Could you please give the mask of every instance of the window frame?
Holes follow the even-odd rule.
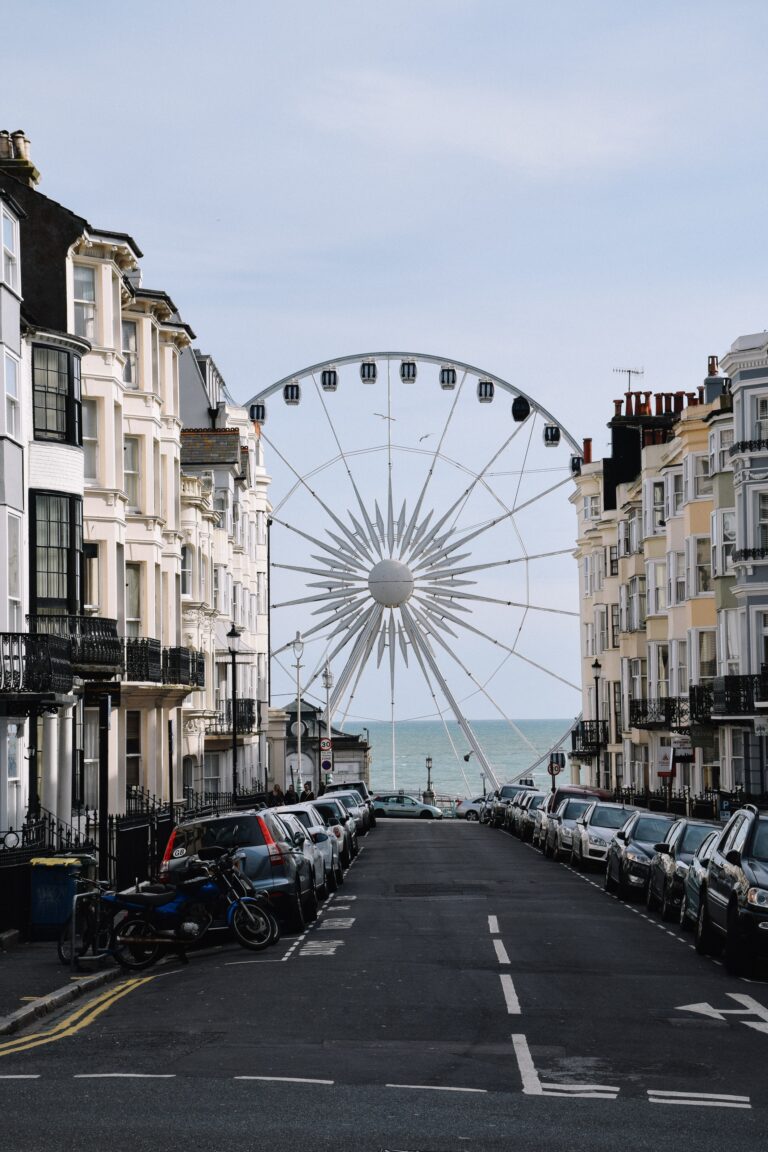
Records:
[[[81,358],[75,351],[55,345],[37,342],[31,348],[32,365],[33,435],[36,441],[56,442],[78,447],[82,447],[82,401]],[[49,382],[54,378],[66,381],[66,389],[43,386],[43,381]],[[52,354],[58,359],[59,368],[50,367]],[[48,363],[45,365],[38,363],[46,352]],[[66,373],[61,371],[62,358],[66,358]],[[62,401],[51,403],[48,397],[61,397]],[[45,413],[46,421],[38,421],[38,413]],[[52,424],[50,417],[52,413],[54,418]]]
[[[21,440],[20,416],[21,418],[19,388],[21,373],[21,360],[6,347],[3,356],[3,390],[5,398],[5,435],[17,441]],[[12,373],[16,392],[9,392],[9,379]]]
[[[97,265],[83,262],[75,261],[73,265],[73,330],[75,335],[87,340],[92,344],[96,343],[97,330],[98,300]],[[93,298],[89,299],[86,295],[78,295],[78,272],[89,272],[93,282]]]
[[[21,287],[19,242],[19,220],[4,203],[0,203],[0,282],[16,294],[21,296]],[[6,223],[10,225],[11,237],[11,245],[7,243]],[[8,268],[12,269],[9,275]]]

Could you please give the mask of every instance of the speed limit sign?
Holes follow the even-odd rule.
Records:
[[[320,741],[320,752],[331,752],[331,740],[328,738],[322,738]]]
[[[550,776],[554,777],[562,771],[562,766],[552,761],[548,766],[547,771]]]

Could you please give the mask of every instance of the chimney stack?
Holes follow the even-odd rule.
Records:
[[[703,383],[704,403],[711,404],[728,391],[728,378],[721,374],[719,366],[719,358],[713,354],[708,357],[708,374]]]
[[[583,451],[582,456],[584,465],[592,463],[592,438],[583,438]]]
[[[34,188],[40,182],[40,174],[31,161],[30,156],[30,143],[23,130],[17,130],[12,133],[3,129],[0,133],[0,173],[4,172],[30,187]]]

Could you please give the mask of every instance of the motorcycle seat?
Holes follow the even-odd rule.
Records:
[[[149,907],[159,906],[170,903],[176,895],[176,889],[166,885],[165,892],[139,892],[131,891],[121,894],[121,902],[128,904]]]

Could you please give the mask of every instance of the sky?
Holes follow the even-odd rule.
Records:
[[[643,368],[646,390],[693,390],[705,375],[708,354],[722,354],[738,335],[765,329],[766,189],[765,109],[768,9],[763,0],[645,0],[423,0],[182,3],[115,5],[79,0],[19,5],[0,0],[0,21],[7,35],[0,85],[3,127],[26,130],[44,191],[101,227],[131,233],[143,251],[144,284],[169,291],[239,402],[314,362],[384,348],[419,351],[475,364],[517,385],[555,415],[574,437],[593,436],[597,456],[606,448],[608,420],[625,383],[615,368]],[[522,702],[530,715],[571,714],[571,702],[559,696]]]

